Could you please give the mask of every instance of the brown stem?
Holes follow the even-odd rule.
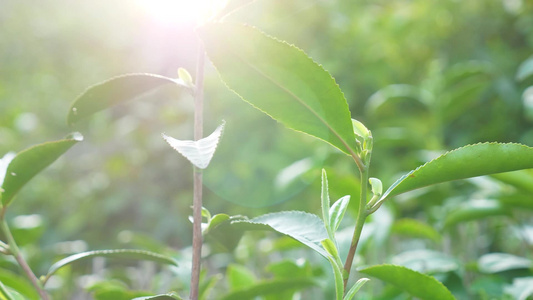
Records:
[[[2,217],[1,224],[2,230],[6,236],[9,245],[9,249],[12,254],[15,258],[17,262],[21,267],[35,289],[36,289],[42,300],[49,300],[48,296],[42,285],[29,266],[23,257],[10,231],[6,221]]]
[[[193,247],[190,296],[190,300],[197,300],[199,293],[199,284],[201,265],[202,232],[201,228],[202,192],[202,171],[195,167],[194,171],[193,219]],[[203,137],[203,96],[204,74],[205,51],[202,42],[199,40],[199,45],[198,54],[196,74],[195,93],[194,131],[194,137],[196,141]]]

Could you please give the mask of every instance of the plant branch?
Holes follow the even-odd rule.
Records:
[[[2,218],[0,224],[2,230],[8,241],[10,251],[15,258],[17,262],[21,267],[26,275],[29,279],[31,283],[37,291],[40,296],[42,300],[49,300],[48,296],[42,285],[29,266],[23,257],[12,235],[7,223],[4,218]]]
[[[199,282],[201,265],[202,232],[201,227],[202,193],[202,175],[201,170],[195,167],[194,171],[193,219],[193,247],[190,296],[190,300],[197,300],[199,293]],[[201,41],[199,41],[198,58],[197,58],[195,90],[194,98],[195,102],[194,121],[194,139],[199,141],[203,136],[203,100],[204,78],[204,74],[205,52],[204,47]]]
[[[368,216],[366,207],[368,179],[369,177],[368,167],[360,171],[360,175],[361,182],[359,209],[357,216],[355,228],[347,258],[344,267],[345,278],[344,279],[344,291],[346,292],[347,283],[349,278],[351,268],[355,254],[364,224],[367,217]]]

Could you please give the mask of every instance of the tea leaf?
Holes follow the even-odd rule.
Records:
[[[289,128],[314,136],[327,142],[349,155],[356,153],[356,144],[350,114],[346,100],[338,85],[328,72],[310,58],[300,49],[271,37],[252,27],[234,24],[212,23],[199,29],[199,33],[205,44],[207,53],[226,85],[244,100]]]
[[[449,227],[461,222],[469,221],[479,219],[490,216],[494,216],[509,215],[511,214],[510,210],[499,202],[495,200],[483,199],[473,200],[462,204],[457,208],[449,213],[446,217],[444,223],[444,227]]]
[[[393,285],[402,290],[407,292],[413,296],[427,300],[451,300],[455,299],[449,290],[440,282],[433,277],[415,271],[402,266],[383,264],[385,265],[376,265],[358,271],[360,272],[377,278]]]
[[[331,207],[329,211],[330,226],[334,233],[338,228],[341,222],[348,207],[350,200],[350,195],[348,195],[341,198],[334,203]]]
[[[67,121],[68,125],[71,126],[97,112],[115,105],[132,99],[158,87],[168,84],[175,84],[187,88],[189,87],[182,81],[154,74],[127,74],[118,76],[92,86],[82,93],[72,104],[68,112]]]
[[[511,299],[521,300],[525,300],[529,298],[529,296],[533,295],[533,277],[529,276],[531,277],[513,278],[513,284],[509,286],[505,287],[505,293],[513,297]]]
[[[351,300],[363,285],[371,279],[365,278],[360,278],[350,289],[346,294],[343,300]]]
[[[442,238],[438,231],[431,226],[418,220],[405,218],[397,220],[393,225],[392,230],[393,234],[394,233],[410,236],[416,238],[426,238],[438,243]]]
[[[78,142],[84,140],[80,133],[75,133],[72,138],[51,142],[42,143],[31,147],[18,153],[10,162],[5,173],[5,177],[1,187],[4,190],[2,194],[2,204],[7,206],[22,187],[35,176],[55,161],[69,149]]]
[[[533,148],[524,145],[512,143],[479,143],[481,144],[470,145],[450,151],[410,172],[399,179],[388,189],[380,199],[382,201],[387,198],[412,190],[431,185],[448,181],[517,170],[533,168]]]
[[[43,282],[44,283],[58,270],[63,267],[69,264],[85,259],[95,257],[106,257],[127,259],[144,260],[154,261],[155,262],[177,266],[177,262],[173,258],[156,253],[148,251],[132,249],[118,249],[114,250],[99,250],[84,252],[69,256],[53,264],[50,268]]]
[[[285,291],[294,291],[313,286],[318,285],[315,281],[309,278],[299,278],[289,279],[283,278],[285,279],[276,279],[264,281],[259,282],[251,286],[241,289],[232,292],[222,297],[221,300],[245,300],[254,299],[259,296],[272,295],[277,295]]]
[[[519,269],[528,269],[533,267],[533,262],[529,259],[505,253],[490,253],[484,255],[479,258],[478,263],[479,270],[484,273],[496,273],[504,271]]]
[[[182,300],[182,298],[177,294],[172,292],[172,293],[156,295],[152,296],[140,297],[138,297],[131,300]]]
[[[321,241],[328,238],[323,221],[318,216],[300,211],[282,211],[282,212],[266,214],[249,220],[236,221],[232,224],[243,227],[249,230],[273,230],[291,237],[306,245],[316,251],[320,254],[327,258],[329,254],[321,247]]]
[[[196,141],[186,140],[178,140],[164,134],[162,136],[168,144],[191,162],[195,166],[201,169],[207,168],[215,152],[224,127],[224,123],[215,129],[213,133],[207,137]]]

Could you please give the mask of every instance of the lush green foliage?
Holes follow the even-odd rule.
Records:
[[[19,265],[23,256],[39,278],[30,279],[33,286],[42,285],[53,298],[67,299],[87,293],[96,299],[178,299],[189,291],[191,241],[189,221],[192,187],[189,164],[169,148],[159,134],[165,131],[164,139],[195,166],[194,175],[204,173],[205,185],[202,232],[206,241],[198,299],[402,299],[525,299],[533,294],[530,251],[533,244],[531,220],[533,167],[533,122],[532,88],[533,6],[525,1],[473,1],[466,3],[443,1],[360,2],[256,1],[223,18],[231,23],[208,23],[197,31],[218,74],[208,67],[206,77],[206,128],[214,128],[225,120],[209,137],[190,141],[193,109],[189,99],[200,93],[191,76],[180,67],[194,70],[193,49],[197,42],[193,26],[156,24],[124,2],[72,4],[69,16],[59,14],[67,1],[50,0],[38,8],[7,0],[0,17],[5,24],[5,52],[0,55],[0,156],[2,198],[0,260],[0,299],[39,299]],[[71,131],[67,124],[84,133],[85,142],[70,138],[46,144]],[[237,99],[241,98],[280,123],[308,135],[291,132]],[[230,1],[221,16],[250,1]],[[101,82],[76,97],[80,91],[93,82]],[[129,258],[104,260],[101,256]],[[95,17],[114,22],[94,22]]]

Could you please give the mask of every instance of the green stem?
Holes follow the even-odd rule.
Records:
[[[23,257],[13,237],[6,221],[2,216],[0,224],[2,230],[8,241],[10,251],[29,279],[31,283],[37,291],[40,296],[42,300],[49,300],[48,296],[42,285],[29,266]]]
[[[195,167],[194,170],[194,176],[193,215],[193,251],[192,260],[191,281],[190,300],[197,300],[199,295],[199,283],[201,267],[201,259],[202,237],[201,223],[202,219],[201,213],[202,207],[202,175],[201,170]],[[195,141],[203,138],[203,99],[204,77],[205,49],[201,41],[199,41],[198,57],[197,62],[195,89],[194,134]]]
[[[346,293],[347,284],[349,277],[351,268],[357,247],[361,234],[365,221],[368,215],[366,210],[367,192],[368,181],[369,175],[368,168],[364,168],[360,173],[361,183],[359,210],[357,216],[355,228],[347,258],[344,267],[345,278],[344,279],[344,289]]]

